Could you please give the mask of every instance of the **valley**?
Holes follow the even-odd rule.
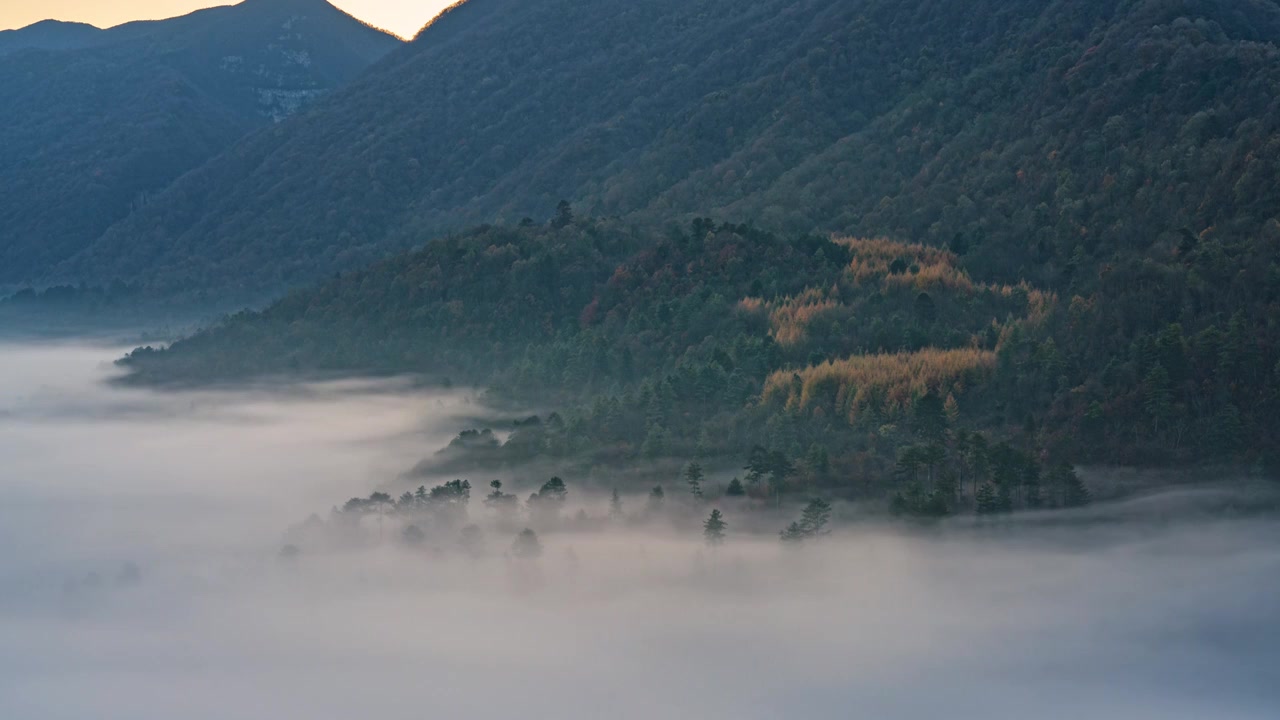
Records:
[[[22,718],[564,717],[569,718],[1268,718],[1276,714],[1280,501],[1280,6],[1273,0],[467,0],[445,9],[407,42],[321,0],[251,0],[107,29],[61,19],[0,32],[0,667],[0,716]]]

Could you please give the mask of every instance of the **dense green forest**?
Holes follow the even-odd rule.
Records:
[[[1063,463],[1087,461],[1151,464],[1214,459],[1271,462],[1280,397],[1274,391],[1280,353],[1236,316],[1201,316],[1196,326],[1157,322],[1150,331],[1124,318],[1164,301],[1164,286],[1126,280],[1123,294],[1101,282],[1088,298],[1074,294],[1069,300],[1025,283],[1004,285],[975,282],[952,250],[895,241],[790,237],[702,219],[664,231],[575,217],[565,203],[549,223],[475,229],[289,296],[260,313],[245,312],[162,351],[144,347],[125,360],[135,382],[208,381],[293,373],[406,372],[486,387],[490,404],[558,407],[560,412],[518,423],[501,443],[489,430],[461,434],[449,451],[455,467],[504,467],[540,460],[590,466],[693,457],[744,462],[756,492],[826,487],[853,494],[901,490],[900,507],[929,515],[949,510],[956,501],[976,506],[989,480],[988,503],[1062,504],[1073,478]],[[1101,298],[1113,296],[1133,309],[1110,310]]]
[[[838,234],[967,247],[962,265],[977,280],[1060,288],[1118,262],[1172,252],[1188,234],[1230,247],[1274,231],[1277,150],[1280,8],[1267,0],[1021,0],[959,4],[924,0],[725,0],[622,2],[471,0],[433,23],[410,47],[303,117],[257,136],[192,173],[63,268],[68,279],[100,282],[118,277],[163,292],[258,292],[297,286],[480,223],[513,224],[567,197],[582,214],[668,223],[708,215],[782,232]]]
[[[288,116],[313,101],[316,96],[345,83],[400,43],[393,37],[372,29],[319,0],[257,0],[233,7],[216,8],[165,21],[133,23],[102,31],[83,25],[44,24],[0,36],[0,183],[0,284],[41,280],[57,265],[96,240],[111,224],[146,206],[177,177],[198,166],[258,128]]]

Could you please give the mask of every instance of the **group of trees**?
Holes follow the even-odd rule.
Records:
[[[382,491],[375,491],[367,497],[354,497],[333,511],[334,519],[345,525],[370,517],[376,518],[380,538],[384,537],[387,523],[398,523],[400,541],[411,546],[423,545],[429,538],[453,537],[457,546],[468,555],[480,556],[484,544],[483,531],[468,515],[471,485],[468,480],[457,479],[429,488],[421,486],[415,491],[406,491],[397,499]],[[568,498],[568,489],[563,479],[554,476],[529,495],[522,508],[515,495],[503,491],[503,481],[493,480],[483,503],[492,511],[497,528],[515,528],[527,521],[529,525],[517,533],[510,549],[513,558],[537,558],[543,550],[535,528],[553,531],[564,527],[561,514]],[[779,535],[783,543],[794,544],[826,535],[833,507],[828,500],[813,498],[803,507],[800,519],[789,524]],[[729,524],[720,508],[713,508],[702,524],[703,539],[709,546],[716,547],[725,543]],[[624,510],[621,492],[614,488],[609,496],[607,517],[608,523],[619,524],[630,519]],[[665,493],[660,485],[651,490],[642,517],[650,520],[664,512]],[[696,485],[690,485],[690,494],[696,508],[704,500]],[[695,462],[685,472],[685,478],[702,472]],[[298,546],[289,544],[287,554],[298,555]],[[579,524],[588,516],[580,510],[575,520]]]
[[[1014,486],[968,465],[970,435],[1041,461],[1063,431],[1047,408],[1023,410],[1024,384],[1043,369],[1021,359],[1028,346],[1048,333],[1055,299],[1026,287],[978,285],[956,266],[955,254],[906,244],[778,237],[755,229],[700,220],[663,238],[563,213],[549,225],[484,229],[431,244],[421,251],[292,296],[260,314],[243,314],[164,351],[138,350],[126,360],[141,380],[360,367],[389,371],[422,371],[488,386],[488,401],[556,404],[563,410],[512,422],[503,441],[492,427],[463,431],[428,467],[463,470],[512,468],[532,460],[582,466],[634,464],[679,457],[696,458],[682,479],[695,496],[705,492],[702,461],[746,456],[745,478],[729,485],[729,494],[764,495],[780,505],[785,494],[803,491],[894,497],[895,510],[933,516],[976,505],[979,485]],[[884,318],[899,318],[915,339],[884,335]],[[1064,505],[1060,488],[1043,504]],[[1052,465],[1071,457],[1062,452],[1047,458]]]
[[[784,543],[795,544],[819,537],[827,533],[826,526],[829,522],[832,511],[831,505],[823,499],[812,499],[803,510],[800,520],[792,522],[779,534]]]

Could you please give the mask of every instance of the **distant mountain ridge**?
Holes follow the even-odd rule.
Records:
[[[0,56],[23,50],[72,50],[106,46],[150,36],[165,37],[171,42],[175,39],[191,40],[193,36],[208,32],[209,23],[234,18],[236,22],[252,21],[246,14],[279,13],[283,11],[326,14],[332,17],[345,16],[371,32],[354,33],[340,41],[344,44],[364,47],[358,51],[372,61],[385,53],[385,32],[378,30],[334,7],[325,0],[244,0],[237,5],[222,5],[195,11],[186,15],[160,20],[142,20],[129,22],[107,28],[100,28],[88,23],[53,20],[43,20],[18,29],[0,31]]]
[[[53,50],[77,49],[87,47],[98,41],[104,33],[101,29],[89,24],[51,20],[46,20],[18,29],[0,31],[0,56],[26,49]]]
[[[256,128],[285,119],[330,90],[343,85],[401,42],[354,19],[321,0],[251,0],[236,6],[212,8],[169,20],[132,23],[105,30],[68,23],[43,23],[0,36],[0,71],[0,179],[7,191],[0,196],[0,283],[33,280],[98,237],[108,226],[145,205],[177,177],[208,160]]]

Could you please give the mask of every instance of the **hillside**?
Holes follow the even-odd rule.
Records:
[[[816,445],[840,468],[892,466],[896,450],[914,437],[909,418],[926,386],[965,406],[985,429],[1000,427],[1001,385],[991,383],[997,350],[1007,335],[1042,324],[1055,299],[1030,288],[989,286],[971,282],[948,252],[884,241],[832,240],[811,236],[784,238],[747,227],[696,221],[686,230],[658,233],[608,222],[571,218],[566,212],[548,225],[481,229],[431,243],[425,248],[287,297],[261,313],[243,313],[163,351],[142,349],[127,358],[135,382],[234,380],[254,375],[347,372],[416,372],[488,386],[494,401],[534,402],[568,410],[570,434],[522,449],[519,439],[505,451],[511,460],[550,452],[553,457],[584,453],[598,462],[671,456],[744,456],[757,444],[797,457]],[[908,369],[866,373],[853,368],[836,384],[818,382],[843,400],[815,414],[806,404],[819,401],[806,389],[799,417],[774,386],[790,387],[790,368],[871,361]],[[899,421],[904,427],[870,446],[847,424],[880,426]],[[858,386],[856,401],[841,385]]]
[[[831,232],[946,244],[958,239],[970,250],[964,267],[980,279],[1012,283],[1024,277],[1056,288],[1123,255],[1140,254],[1206,231],[1230,243],[1253,236],[1278,214],[1276,194],[1263,191],[1276,176],[1279,9],[1267,0],[985,1],[961,5],[930,0],[809,0],[616,2],[472,0],[439,19],[405,52],[293,124],[253,137],[110,230],[97,244],[62,268],[62,278],[93,281],[121,278],[165,291],[280,290],[368,262],[443,232],[482,223],[545,217],[560,198],[570,199],[581,213],[665,221],[709,213],[786,232]]]
[[[291,295],[260,312],[243,312],[164,350],[142,348],[124,360],[131,383],[200,383],[279,375],[409,373],[486,388],[489,403],[559,408],[553,423],[527,425],[503,443],[472,444],[463,436],[451,456],[458,470],[539,460],[590,467],[673,457],[733,461],[765,453],[787,487],[895,495],[894,508],[913,514],[944,514],[960,507],[1038,507],[1041,481],[1061,499],[1075,481],[1062,463],[1100,462],[1148,465],[1246,461],[1274,468],[1280,458],[1280,420],[1279,234],[1270,240],[1267,259],[1238,256],[1239,248],[1191,248],[1179,264],[1125,266],[1108,272],[1098,295],[1061,297],[1023,282],[1013,285],[975,281],[954,251],[882,239],[782,237],[748,227],[696,220],[687,228],[659,230],[575,217],[564,207],[549,224],[478,228]],[[1224,284],[1212,266],[1271,264],[1247,289]],[[986,502],[978,498],[984,477],[994,483]]]
[[[146,205],[177,177],[208,160],[256,128],[279,121],[352,78],[399,43],[395,38],[371,29],[320,0],[251,0],[238,6],[210,9],[170,20],[127,24],[107,31],[80,25],[44,24],[16,32],[9,40],[59,49],[13,51],[0,62],[0,178],[6,189],[0,196],[0,284],[37,279],[97,238],[113,223]]]

